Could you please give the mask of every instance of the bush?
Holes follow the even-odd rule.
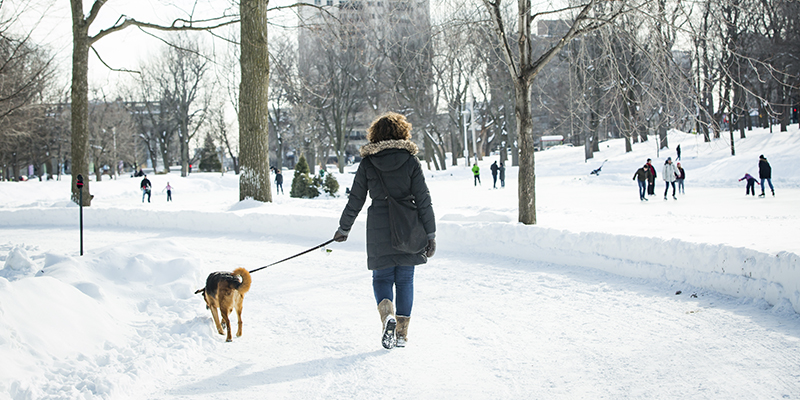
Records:
[[[205,139],[204,146],[201,152],[201,159],[199,165],[199,169],[204,172],[217,171],[221,171],[222,166],[217,153],[213,138],[210,134],[207,134]]]
[[[310,169],[304,156],[301,156],[296,165],[289,197],[300,198],[317,198],[320,194],[320,189],[332,196],[336,196],[339,188],[338,181],[328,173],[324,179],[319,176],[310,176]]]
[[[337,180],[330,174],[326,174],[325,181],[324,180],[323,190],[327,193],[333,197],[336,197],[337,193],[339,189],[339,184]]]
[[[299,198],[307,197],[308,189],[311,185],[311,180],[309,176],[309,167],[305,158],[301,156],[295,167],[290,193],[290,197]]]

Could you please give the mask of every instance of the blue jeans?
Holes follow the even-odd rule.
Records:
[[[774,188],[772,183],[771,182],[771,178],[761,178],[761,184],[762,194],[764,194],[765,190],[765,185],[764,187],[765,180],[769,185],[770,189],[774,192]]]
[[[413,292],[414,266],[397,266],[373,271],[373,289],[377,305],[384,299],[388,299],[394,302],[396,315],[406,316],[410,316],[413,303]],[[393,289],[396,289],[396,303],[394,300],[394,296]]]
[[[664,194],[665,199],[669,190],[670,184],[672,187],[672,196],[675,197],[676,191],[676,186],[674,181],[672,182],[665,181],[666,185],[666,186]]]
[[[682,194],[686,194],[684,192],[684,179],[677,179],[676,183],[677,181],[678,192]]]
[[[640,199],[644,199],[646,194],[646,191],[648,183],[647,181],[637,180],[639,188],[639,191]]]

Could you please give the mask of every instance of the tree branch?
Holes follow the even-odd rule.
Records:
[[[116,72],[121,72],[136,73],[138,74],[142,72],[138,71],[123,69],[117,69],[112,67],[104,61],[97,50],[92,46],[90,48],[98,58],[102,64],[106,66],[109,70]]]
[[[216,29],[225,26],[238,23],[239,19],[234,17],[226,16],[205,20],[199,20],[195,21],[182,19],[175,19],[170,26],[166,26],[138,21],[132,18],[123,17],[112,27],[102,30],[95,35],[89,38],[89,44],[92,45],[99,40],[112,33],[123,30],[128,27],[132,26],[136,26],[140,28],[146,28],[164,31],[203,31]],[[203,24],[214,21],[224,20],[226,21],[212,25],[195,26],[197,24]]]

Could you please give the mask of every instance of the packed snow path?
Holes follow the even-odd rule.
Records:
[[[90,387],[98,397],[168,399],[281,398],[371,399],[378,398],[736,398],[800,398],[800,316],[789,307],[769,307],[765,302],[734,298],[662,281],[633,279],[587,269],[440,250],[428,265],[417,267],[415,301],[407,348],[386,351],[380,347],[380,326],[361,242],[329,245],[330,253],[319,251],[253,274],[253,284],[244,306],[244,335],[227,344],[217,333],[200,297],[184,295],[185,300],[165,303],[157,294],[142,292],[136,321],[120,321],[132,335],[103,354],[84,354],[50,366],[45,386],[20,391],[16,398],[72,398],[87,381],[102,388]],[[207,272],[239,266],[257,267],[306,249],[294,241],[287,243],[271,238],[178,234],[147,231],[94,231],[84,260],[98,259],[100,263],[131,265],[131,260],[110,260],[108,255],[125,253],[126,248],[154,254],[151,264],[161,267],[181,263],[200,263],[196,274],[200,287]],[[18,240],[51,243],[50,251],[70,252],[75,243],[63,230],[5,230]],[[45,385],[45,381],[33,377],[31,385]],[[126,384],[115,377],[121,374],[131,380]],[[130,238],[120,251],[119,240]],[[153,274],[168,274],[154,268]],[[28,252],[36,260],[36,249]]]

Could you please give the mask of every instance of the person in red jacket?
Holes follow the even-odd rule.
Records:
[[[648,184],[647,191],[648,195],[654,195],[655,193],[655,180],[657,176],[656,171],[654,167],[651,163],[651,159],[648,158],[646,164],[649,167],[651,176],[648,177]]]

